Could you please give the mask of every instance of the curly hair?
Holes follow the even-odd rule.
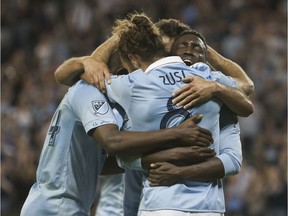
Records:
[[[120,40],[118,47],[121,57],[127,59],[129,54],[136,54],[140,56],[143,61],[150,61],[154,59],[154,57],[161,56],[166,54],[163,42],[162,41],[159,29],[153,23],[150,18],[143,13],[139,14],[137,13],[128,14],[128,19],[116,20],[115,25],[113,27],[113,34],[117,34],[119,36]]]

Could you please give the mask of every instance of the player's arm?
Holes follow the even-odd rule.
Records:
[[[221,161],[218,157],[214,157],[204,162],[198,164],[187,166],[177,166],[170,163],[164,162],[159,162],[151,164],[151,168],[149,171],[149,175],[148,179],[150,183],[150,186],[169,185],[175,184],[177,182],[185,180],[204,181],[212,181],[216,179],[219,179],[223,177],[225,172]]]
[[[176,147],[168,149],[164,149],[159,151],[149,152],[142,154],[141,159],[141,164],[143,169],[148,170],[150,169],[151,164],[158,162],[168,162],[179,166],[195,164],[205,161],[210,158],[214,157],[216,153],[215,152],[214,150],[208,147],[191,146],[189,147]]]
[[[240,136],[240,130],[238,124],[230,124],[221,130],[220,135],[220,154],[213,158],[209,158],[205,161],[200,163],[187,166],[180,166],[171,163],[163,162],[158,163],[158,162],[150,164],[150,169],[149,180],[153,186],[162,185],[169,185],[173,184],[179,181],[186,180],[203,181],[201,180],[209,181],[238,174],[240,170],[242,162],[242,154]]]
[[[195,164],[205,161],[210,158],[214,157],[216,153],[214,150],[208,147],[192,146],[188,146],[186,147],[174,147],[166,149],[150,151],[142,154],[134,155],[123,155],[117,156],[117,161],[119,166],[125,169],[142,170],[149,170],[152,163],[161,162],[168,162],[179,166]]]
[[[92,63],[88,63],[90,62],[89,58],[89,56],[84,56],[82,57],[74,57],[67,60],[62,63],[56,70],[54,74],[56,81],[63,85],[70,86],[74,85],[77,81],[81,79],[81,76],[84,72],[85,65],[89,64],[93,65],[93,61]]]
[[[230,76],[236,80],[239,86],[239,89],[243,91],[247,96],[250,96],[254,91],[254,84],[253,82],[241,67],[236,63],[231,60],[226,58],[219,54],[219,53],[209,46],[208,45],[207,54],[209,64],[213,66],[216,70],[223,72],[225,75]]]
[[[206,147],[210,145],[212,141],[212,137],[210,131],[200,127],[196,123],[203,117],[200,115],[196,115],[193,117],[188,119],[184,122],[178,126],[172,128],[155,131],[145,132],[135,132],[119,131],[118,126],[113,124],[109,124],[98,127],[93,131],[93,136],[102,146],[109,155],[129,155],[137,154],[158,149],[166,148],[174,146],[201,146]]]
[[[211,94],[221,100],[227,107],[239,116],[243,117],[247,117],[253,113],[254,111],[254,107],[252,102],[251,101],[243,92],[236,88],[229,87],[215,81],[214,82],[215,87],[216,85],[215,91]]]
[[[110,57],[115,50],[119,39],[117,35],[114,35],[108,39],[102,44],[94,50],[94,51],[90,56],[78,57],[71,58],[67,60],[57,68],[54,74],[55,78],[59,83],[64,85],[71,86],[80,79],[82,79],[91,84],[96,86],[99,89],[105,92],[104,78],[109,84],[110,80],[110,74],[107,65]]]
[[[225,126],[220,130],[220,134],[219,138],[220,142],[219,155],[216,156],[222,161],[222,163],[225,171],[225,175],[224,177],[235,175],[239,173],[242,165],[243,156],[242,155],[242,146],[240,136],[240,130],[239,123],[234,124],[232,123],[230,124]]]
[[[243,92],[236,88],[233,88],[227,85],[225,85],[219,82],[205,80],[199,77],[193,76],[195,77],[186,77],[181,81],[188,83],[188,84],[172,94],[175,98],[171,101],[179,106],[184,106],[185,110],[195,106],[196,106],[211,99],[215,96],[226,105],[234,112],[239,116],[246,117],[253,113],[254,109],[253,105],[251,101]]]

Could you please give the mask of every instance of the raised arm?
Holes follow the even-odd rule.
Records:
[[[110,80],[110,74],[107,65],[110,57],[115,50],[119,39],[117,35],[114,35],[108,39],[102,44],[94,50],[94,52],[90,56],[76,57],[71,58],[67,60],[57,68],[54,74],[56,80],[61,84],[71,86],[81,78],[89,83],[95,85],[99,89],[105,92],[104,78],[109,84]]]
[[[236,80],[238,84],[240,89],[248,96],[250,96],[254,91],[254,84],[253,82],[241,67],[236,63],[231,60],[224,57],[208,45],[207,54],[208,52],[207,59],[208,63],[216,70],[220,71],[225,74],[225,75],[230,76]]]
[[[56,70],[54,74],[54,76],[57,82],[64,85],[70,86],[74,85],[77,81],[81,79],[81,76],[83,76],[85,70],[88,74],[89,72],[90,71],[94,71],[97,66],[98,68],[101,63],[102,67],[106,67],[107,68],[106,64],[105,64],[101,62],[96,63],[98,62],[96,60],[89,56],[85,56],[81,57],[74,57],[67,60],[62,63]],[[84,80],[91,84],[95,83],[94,82],[93,77],[84,77]]]
[[[172,101],[179,106],[184,106],[185,109],[188,109],[198,105],[209,100],[215,96],[226,105],[234,112],[239,116],[246,117],[254,112],[254,108],[252,103],[248,97],[243,92],[236,88],[233,88],[215,81],[208,81],[203,79],[199,77],[188,77],[182,80],[188,84],[177,91],[172,95],[176,98]]]

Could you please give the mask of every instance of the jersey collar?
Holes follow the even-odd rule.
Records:
[[[170,64],[171,63],[181,63],[185,64],[179,56],[170,56],[168,57],[163,58],[159,60],[158,60],[150,65],[148,67],[144,72],[145,73],[147,73],[152,70],[156,68],[157,67],[161,66],[168,63]]]

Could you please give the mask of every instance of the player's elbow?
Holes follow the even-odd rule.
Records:
[[[225,177],[234,176],[232,175],[237,175],[239,172],[240,174],[242,163],[243,158],[241,153],[236,153],[234,154],[228,154],[229,159],[230,163],[230,165],[226,166],[225,169]]]
[[[54,73],[54,77],[56,81],[60,84],[68,86],[71,86],[70,83],[67,83],[66,80],[62,75],[61,67],[58,67]]]
[[[240,173],[242,164],[240,161],[237,161],[234,165],[234,170],[233,175],[236,175]]]
[[[54,77],[56,81],[60,84],[71,87],[72,86],[79,80],[80,80],[80,76],[83,72],[81,70],[77,71],[77,74],[70,74],[64,69],[63,65],[62,65],[58,67],[54,73]]]
[[[241,163],[233,163],[233,169],[231,169],[228,171],[225,170],[225,177],[233,176],[239,174],[241,170]]]
[[[248,96],[252,95],[254,92],[254,84],[252,80],[250,80],[242,84],[242,88],[245,94]]]
[[[238,113],[238,116],[243,117],[248,117],[252,114],[254,113],[254,106],[250,100],[247,104],[246,108],[241,110],[242,111]]]
[[[63,84],[63,79],[61,75],[60,67],[58,67],[54,73],[54,77],[57,82],[61,84]]]
[[[252,103],[251,103],[249,108],[245,116],[243,117],[247,117],[254,113],[254,107]]]

